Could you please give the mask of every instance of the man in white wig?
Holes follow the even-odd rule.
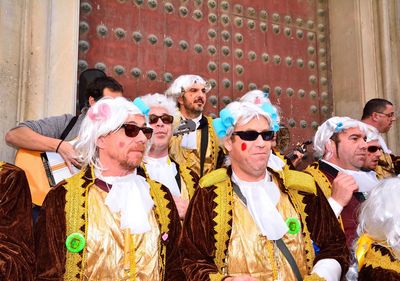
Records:
[[[201,77],[197,75],[182,75],[177,78],[165,92],[167,97],[172,97],[176,102],[179,109],[179,113],[176,119],[178,125],[182,119],[189,119],[195,122],[196,126],[196,130],[187,134],[172,137],[170,145],[170,155],[177,163],[185,165],[196,172],[200,177],[215,169],[221,165],[223,158],[223,153],[218,144],[218,140],[212,125],[212,118],[202,114],[206,103],[207,98],[206,94],[211,90],[211,85]]]
[[[144,158],[144,163],[146,171],[151,179],[161,183],[167,187],[173,196],[181,219],[184,218],[190,199],[193,195],[198,182],[198,177],[196,173],[183,165],[180,165],[169,157],[169,145],[173,132],[173,122],[176,111],[176,106],[174,101],[164,95],[156,93],[146,95],[140,98],[149,109],[148,115],[149,124],[153,130],[153,136],[151,140],[151,146]]]
[[[357,224],[356,217],[356,211],[361,202],[365,200],[364,193],[369,191],[378,183],[375,181],[368,181],[365,172],[360,171],[366,159],[366,153],[367,149],[366,136],[367,130],[365,124],[357,120],[346,117],[332,117],[324,122],[318,129],[314,138],[314,145],[315,157],[320,160],[309,165],[304,171],[310,173],[324,193],[336,215],[342,223],[346,237],[348,246],[351,246],[354,238]]]
[[[383,153],[382,147],[379,141],[379,133],[375,127],[365,124],[367,131],[367,149],[366,158],[362,167],[362,170],[366,172],[374,178],[382,178],[381,175],[378,175],[375,170],[377,169],[379,162],[379,160]]]
[[[145,117],[136,105],[121,97],[113,99],[101,99],[89,109],[82,123],[75,148],[83,167],[81,172],[59,184],[47,195],[40,214],[35,232],[35,241],[37,264],[37,280],[180,280],[184,280],[179,254],[176,248],[179,234],[181,228],[178,213],[168,188],[145,178],[139,169],[148,141],[152,135],[152,129],[146,126]]]
[[[361,206],[359,217],[359,224],[357,232],[359,236],[355,246],[356,264],[352,266],[347,275],[348,280],[370,281],[375,280],[395,281],[400,280],[400,223],[399,219],[400,215],[400,208],[398,208],[400,193],[400,178],[384,179],[377,187],[372,190],[370,196]]]
[[[253,103],[259,106],[269,107],[268,113],[269,112],[273,122],[274,123],[273,128],[274,132],[277,133],[280,128],[280,118],[279,113],[277,108],[273,105],[268,97],[269,94],[260,90],[251,90],[242,96],[239,100]],[[287,157],[281,154],[276,147],[276,143],[275,142],[269,159],[268,166],[269,167],[275,170],[281,170],[284,168],[296,168],[300,163],[302,159],[303,154],[296,150],[290,153],[293,157]],[[277,141],[277,135],[276,133],[274,140]]]
[[[310,175],[287,169],[278,173],[266,168],[274,136],[272,118],[259,106],[246,102],[233,102],[220,112],[220,118],[214,119],[213,124],[227,151],[231,165],[227,168],[222,168],[209,173],[200,180],[200,185],[190,203],[183,227],[180,247],[183,261],[183,269],[188,280],[198,281],[219,280],[231,281],[236,280],[294,280],[340,280],[341,274],[347,271],[348,263],[348,253],[343,232],[325,197]]]

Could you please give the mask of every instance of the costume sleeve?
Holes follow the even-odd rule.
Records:
[[[306,222],[311,235],[312,242],[320,249],[314,260],[314,264],[323,259],[335,259],[341,266],[342,271],[341,273],[342,277],[346,274],[349,264],[349,252],[346,243],[345,237],[340,225],[323,193],[319,187],[317,187],[317,194],[306,194],[303,201],[306,205],[305,211],[307,215]]]
[[[213,209],[215,204],[213,201],[213,193],[211,189],[205,188],[198,188],[195,193],[189,205],[183,227],[180,248],[183,260],[183,270],[186,274],[187,280],[200,281],[209,281],[212,274],[215,279],[212,280],[222,280],[222,274],[218,270],[214,260],[215,252],[214,229],[213,216],[215,215]]]
[[[377,280],[392,281],[396,281],[400,280],[400,273],[393,270],[384,269],[380,267],[374,267],[371,265],[367,266],[363,266],[358,275],[358,281],[373,281]]]
[[[62,133],[69,123],[74,116],[70,114],[65,114],[58,116],[54,116],[38,120],[28,120],[20,123],[16,128],[21,127],[27,127],[31,129],[35,132],[42,135],[53,138],[60,138]]]
[[[167,249],[166,254],[166,266],[165,273],[166,271],[165,281],[185,281],[186,279],[184,274],[182,270],[182,261],[179,250],[178,245],[181,232],[181,224],[178,211],[175,205],[172,195],[168,191],[167,194],[169,202],[168,206],[171,211],[169,216],[170,220]],[[165,186],[161,186],[167,191],[168,190]]]
[[[34,254],[33,226],[32,217],[32,203],[28,183],[24,171],[17,167],[10,164],[0,163],[0,280],[34,280],[35,259]]]
[[[65,197],[66,191],[63,186],[58,186],[49,192],[42,206],[37,224],[35,226],[35,246],[37,262],[37,280],[63,280],[63,276],[65,271],[66,253],[65,241],[66,235],[65,203]]]

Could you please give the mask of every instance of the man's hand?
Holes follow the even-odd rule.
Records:
[[[332,186],[332,192],[331,197],[338,203],[343,207],[345,207],[349,202],[354,192],[358,191],[358,186],[356,182],[352,176],[340,172],[334,180]]]
[[[174,202],[175,200],[176,207],[177,207],[180,219],[184,219],[189,204],[189,200],[186,200],[179,197],[173,196]]]
[[[76,159],[76,154],[74,149],[72,145],[68,142],[63,141],[59,146],[58,151],[57,151],[61,156],[64,160],[67,166],[71,173],[73,173],[73,170],[72,165],[78,168],[80,168],[80,164]]]
[[[229,277],[225,279],[223,280],[225,281],[258,281],[259,279],[246,275],[244,276],[233,277]]]

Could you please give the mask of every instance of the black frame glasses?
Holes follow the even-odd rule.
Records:
[[[376,113],[385,115],[385,116],[389,118],[393,118],[395,116],[395,112],[388,113],[380,112],[376,112]]]
[[[154,124],[158,122],[159,118],[165,124],[172,124],[174,119],[174,117],[168,114],[163,114],[160,116],[154,114],[150,114],[149,117],[149,122],[150,124]]]
[[[261,135],[263,140],[265,141],[269,141],[273,139],[275,134],[275,132],[273,131],[266,131],[258,132],[254,130],[250,130],[248,131],[237,131],[232,133],[232,135],[236,135],[240,137],[240,139],[244,140],[245,141],[254,141],[259,137],[257,136]]]
[[[367,150],[369,153],[374,153],[378,151],[378,150],[382,150],[382,147],[378,146],[369,146],[368,145]]]
[[[132,137],[132,138],[136,137],[139,133],[141,131],[142,131],[146,138],[149,139],[152,137],[153,129],[148,127],[140,127],[136,125],[127,123],[121,126],[121,128],[124,128],[125,134],[128,137]]]

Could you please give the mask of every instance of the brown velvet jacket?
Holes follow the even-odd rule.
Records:
[[[361,268],[359,272],[358,279],[360,281],[374,281],[378,280],[391,281],[400,281],[400,261],[396,259],[392,253],[388,249],[383,247],[379,245],[373,244],[370,250],[366,253],[365,260],[365,264]]]
[[[198,281],[219,280],[223,280],[224,276],[215,263],[217,249],[215,236],[216,232],[216,224],[214,220],[217,216],[215,199],[218,191],[216,185],[205,186],[202,178],[200,182],[200,188],[198,188],[189,206],[183,227],[180,248],[183,261],[183,269],[188,280]],[[342,277],[347,271],[348,267],[349,253],[345,243],[345,238],[342,230],[322,191],[317,186],[315,194],[302,191],[293,191],[302,198],[302,201],[305,205],[304,212],[300,214],[308,229],[311,239],[320,249],[314,260],[309,262],[315,264],[318,260],[329,258],[337,260],[340,264],[342,268]],[[282,191],[287,193],[292,192],[287,189],[284,184],[284,179],[278,174],[270,170],[271,174],[279,180],[279,187]],[[232,219],[230,219],[225,243],[226,255],[231,231]],[[211,178],[222,169],[215,171],[208,175]],[[227,172],[230,181],[231,170],[229,168]],[[232,192],[232,190],[225,190],[222,192]],[[304,226],[302,222],[302,230]]]
[[[67,249],[65,245],[66,237],[66,218],[65,214],[66,196],[65,181],[63,181],[48,193],[41,210],[38,221],[35,227],[35,240],[37,263],[37,280],[63,280],[65,271]],[[167,206],[170,210],[169,216],[170,222],[168,226],[168,238],[165,242],[160,240],[160,243],[167,243],[166,248],[166,257],[165,276],[164,280],[177,281],[186,280],[181,268],[181,260],[178,248],[178,241],[181,230],[181,226],[178,213],[171,194],[165,186],[161,185],[161,189],[166,193],[166,198],[169,202]],[[94,183],[91,170],[89,167],[82,176],[82,190],[84,195],[84,190]],[[144,176],[143,170],[138,170],[138,174]],[[82,279],[78,275],[77,280]],[[83,174],[77,174],[78,177]]]
[[[362,193],[354,192],[352,197],[348,204],[344,207],[340,216],[342,220],[347,245],[350,249],[353,245],[353,241],[357,236],[356,232],[358,224],[358,211],[362,202],[366,199]],[[324,175],[329,182],[322,183],[321,180],[316,180],[317,184],[319,184],[324,193],[327,198],[329,198],[331,193],[332,184],[338,173],[338,171],[334,168],[328,164],[322,161],[312,163],[306,168],[305,172],[315,175],[314,173],[318,171]],[[329,195],[325,192],[329,188]]]
[[[0,280],[21,280],[25,281],[34,280],[35,260],[34,251],[33,228],[31,195],[26,177],[24,171],[13,165],[2,162],[0,162]]]

